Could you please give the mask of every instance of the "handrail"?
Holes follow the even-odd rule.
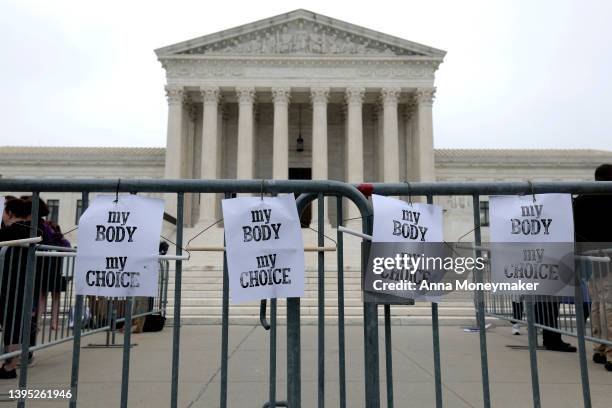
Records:
[[[34,238],[30,238],[20,239],[14,240],[0,241],[0,247],[5,247],[24,246],[28,246],[29,244],[41,242],[42,241],[42,237],[32,237]]]
[[[389,195],[410,195],[414,196],[439,195],[498,195],[554,193],[589,194],[601,194],[612,193],[612,181],[553,182],[531,182],[526,181],[522,182],[428,182],[384,183],[373,183],[369,184],[374,194]]]

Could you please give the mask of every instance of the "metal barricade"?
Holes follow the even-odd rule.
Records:
[[[121,180],[121,184],[113,180],[0,180],[0,190],[34,192],[33,219],[37,216],[37,200],[39,192],[82,192],[83,208],[87,207],[90,192],[168,193],[176,196],[177,221],[175,263],[170,407],[177,407],[179,388],[179,367],[181,324],[181,283],[183,262],[185,193],[225,193],[227,198],[236,193],[269,194],[288,193],[302,193],[297,202],[300,213],[313,200],[318,200],[318,248],[323,246],[323,214],[324,196],[336,197],[338,211],[342,220],[342,199],[349,199],[360,209],[362,233],[371,234],[372,226],[371,205],[357,187],[365,192],[394,196],[425,196],[431,203],[436,196],[460,195],[472,197],[475,247],[481,245],[479,203],[479,197],[483,195],[505,194],[560,193],[612,193],[612,182],[552,183],[405,183],[385,184],[379,183],[357,186],[331,181],[203,180]],[[272,299],[269,324],[264,314],[262,321],[270,326],[269,395],[265,406],[286,406],[299,408],[302,402],[300,308],[300,298],[289,298],[287,302],[287,378],[286,401],[277,401],[276,372],[277,303]],[[365,407],[378,408],[381,404],[380,400],[378,326],[378,305],[366,302],[363,306]],[[323,277],[325,277],[324,250],[318,249],[317,361],[317,399],[319,408],[325,404],[325,298]],[[338,232],[337,263],[338,274],[339,352],[338,360],[340,407],[346,406],[346,388],[343,265],[343,240]],[[224,255],[223,269],[220,389],[220,407],[227,407],[229,315],[229,296],[227,263]],[[483,406],[491,407],[485,321],[485,298],[483,292],[476,292],[476,317],[479,329],[480,356]],[[77,406],[84,303],[83,296],[76,296],[74,302],[74,336],[71,373],[71,407]],[[533,306],[527,303],[527,322],[529,329],[529,355],[533,401],[535,407],[541,406],[538,374],[534,314]],[[443,405],[438,313],[437,305],[432,304],[432,355],[435,371],[435,397],[437,408]],[[386,394],[387,406],[394,406],[393,387],[391,305],[384,305],[386,376]],[[586,361],[584,325],[579,318],[576,325],[583,391],[584,405],[590,408],[590,397]],[[122,366],[121,407],[127,407],[129,402],[130,329],[124,335]],[[27,283],[30,295],[33,285],[35,244],[30,244],[27,251]],[[29,320],[26,315],[23,328],[22,358],[26,357],[29,350]],[[132,320],[132,297],[126,300],[125,325],[130,328]],[[22,365],[19,381],[20,388],[27,388],[27,365]],[[582,311],[582,292],[578,290],[575,303],[578,314]],[[32,310],[32,296],[25,296],[24,310]],[[362,270],[365,264],[366,254],[362,253]],[[477,274],[476,279],[481,282],[485,277]],[[35,224],[30,235],[35,236]],[[25,401],[20,401],[18,406],[25,406]]]
[[[298,199],[300,212],[314,198],[319,199],[319,245],[315,251],[319,253],[318,271],[320,278],[324,276],[323,256],[326,250],[321,243],[323,231],[322,208],[324,196],[338,197],[338,206],[342,218],[342,199],[348,199],[358,207],[362,217],[362,228],[365,233],[371,233],[371,208],[368,202],[356,188],[346,183],[329,181],[205,180],[121,180],[121,184],[114,180],[15,180],[1,179],[0,191],[32,192],[33,202],[38,203],[39,192],[81,192],[83,209],[87,209],[90,192],[161,193],[176,194],[176,254],[170,257],[176,261],[174,281],[173,322],[170,407],[177,407],[178,396],[181,319],[181,288],[183,262],[187,259],[183,254],[184,237],[183,233],[185,201],[185,193],[225,193],[227,198],[237,193],[269,194],[290,193],[307,193]],[[301,407],[300,298],[287,299],[287,406]],[[377,311],[375,306],[365,305],[364,309],[365,367],[368,406],[379,406],[378,367]],[[82,337],[87,334],[82,329],[86,302],[83,296],[77,295],[74,300],[74,330],[70,387],[71,391],[70,407],[77,407],[81,346]],[[223,278],[221,372],[220,407],[227,407],[229,296],[227,268],[224,255]],[[323,405],[325,376],[324,323],[324,285],[320,282],[319,287],[319,385],[319,406]],[[276,402],[276,301],[272,300],[270,328],[271,335],[270,372],[270,395],[266,406],[282,406],[283,402]],[[129,399],[129,382],[131,331],[126,329],[123,339],[120,406],[127,407]],[[344,353],[344,323],[340,323],[341,362],[339,366],[341,378],[341,394],[346,395]],[[132,320],[132,298],[127,298],[125,306],[125,325],[130,328]],[[19,377],[20,388],[27,388],[27,365],[22,365]],[[33,266],[28,262],[26,281],[32,283]],[[22,344],[22,357],[29,352],[29,343],[25,340]],[[31,311],[32,299],[26,299],[24,307]],[[342,271],[342,250],[340,246],[339,253],[339,271]],[[38,208],[35,203],[31,217],[36,220]],[[28,254],[33,260],[34,246],[30,245]],[[25,407],[25,400],[19,400],[18,407]],[[342,312],[344,307],[341,293],[339,300]],[[31,236],[35,236],[35,224]],[[342,399],[344,407],[346,397]]]
[[[608,256],[603,256],[599,259],[595,258],[577,260],[576,267],[583,301],[581,311],[575,297],[542,297],[538,299],[541,303],[547,303],[550,310],[544,310],[544,315],[553,314],[557,317],[552,324],[546,322],[533,324],[539,329],[553,331],[564,335],[578,337],[578,320],[582,320],[585,327],[585,340],[597,344],[612,346],[612,339],[608,337],[607,330],[600,329],[607,327],[609,320],[608,316],[612,315],[612,292],[604,290],[612,286],[612,265]],[[526,324],[524,310],[524,303],[522,297],[503,294],[486,293],[485,298],[485,315],[518,324]],[[490,269],[485,271],[485,280],[490,282]]]
[[[37,245],[35,250],[36,266],[34,279],[29,344],[29,353],[63,343],[72,340],[74,324],[74,249],[44,245]],[[10,344],[21,344],[23,335],[20,325],[23,320],[24,296],[11,296],[10,292],[24,291],[25,280],[15,272],[25,273],[28,248],[23,246],[2,246],[0,250],[0,325],[4,335],[0,340],[0,346],[4,352],[0,354],[0,360],[16,356],[21,350],[5,351]],[[122,323],[125,319],[124,305],[125,299],[111,299],[90,297],[86,310],[82,317],[81,332],[83,337],[106,330],[107,336],[106,346],[113,344],[118,322]],[[154,298],[146,299],[146,308],[132,317],[144,319],[147,315],[158,314],[165,316],[167,303],[168,271],[168,260],[159,260],[159,294]],[[31,361],[31,355],[27,358]]]
[[[428,183],[375,183],[368,186],[368,192],[384,195],[407,196],[426,196],[431,203],[434,196],[472,196],[474,248],[481,248],[480,214],[479,203],[481,196],[551,193],[590,194],[612,194],[612,182],[477,182],[455,183],[448,182]],[[490,407],[491,403],[485,323],[485,294],[481,291],[475,291],[476,318],[479,331],[482,383],[483,406]],[[528,344],[531,372],[532,394],[534,407],[541,407],[541,401],[536,354],[537,351],[536,327],[540,326],[535,323],[533,302],[526,302],[526,323],[528,327]],[[584,406],[591,407],[591,401],[586,358],[584,320],[579,318],[576,322],[576,335],[578,342],[578,354]],[[434,334],[433,358],[436,369],[436,407],[442,407],[442,400],[440,390],[440,372],[438,367],[440,356],[439,345],[436,340],[437,322],[432,304],[432,330]],[[583,314],[582,289],[576,284],[575,305],[578,316]],[[475,276],[475,281],[484,282],[485,276],[481,273]],[[481,256],[481,249],[475,249],[476,256]]]

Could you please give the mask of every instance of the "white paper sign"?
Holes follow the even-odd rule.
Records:
[[[222,200],[222,204],[225,232],[228,272],[231,302],[236,303],[271,298],[300,297],[304,295],[304,248],[300,223],[294,195],[282,195],[277,197],[245,197]]]
[[[131,296],[156,296],[158,289],[158,249],[164,209],[163,200],[131,195],[120,195],[117,204],[114,196],[98,196],[82,215],[79,221],[77,253],[74,272],[76,294],[114,297]]]
[[[537,194],[535,203],[532,195],[516,196],[490,196],[490,232],[491,242],[531,242],[535,243],[548,242],[574,242],[574,230],[571,194]]]
[[[574,267],[573,253],[574,231],[571,194],[537,194],[534,199],[532,195],[518,196],[490,196],[490,226],[492,282],[525,282],[539,283],[536,292],[523,292],[527,294],[573,296],[575,290],[572,286]]]
[[[373,242],[403,243],[408,246],[397,245],[392,248],[388,248],[389,254],[416,253],[434,257],[437,248],[421,244],[428,242],[443,242],[443,226],[442,207],[432,204],[410,203],[397,199],[373,194],[372,199],[374,215],[373,228]],[[441,278],[441,271],[419,269],[408,278],[413,281],[420,282],[428,276],[427,280],[438,282]],[[438,297],[407,290],[403,293],[395,292],[391,294],[416,300],[436,302],[440,301]],[[368,275],[366,281],[375,278]]]
[[[398,199],[386,197],[378,195],[372,195],[372,199],[374,215],[373,230],[373,242],[443,242],[443,224],[442,209],[438,205],[415,203],[410,204]]]

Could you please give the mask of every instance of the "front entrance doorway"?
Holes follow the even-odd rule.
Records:
[[[289,180],[312,180],[312,168],[289,168]],[[312,219],[312,206],[308,204],[308,206],[301,215],[300,220],[303,229],[304,228],[309,227]],[[296,194],[297,199],[298,194]]]

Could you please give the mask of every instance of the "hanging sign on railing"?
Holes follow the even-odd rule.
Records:
[[[574,230],[571,194],[538,194],[519,196],[490,196],[490,205],[491,277],[492,283],[513,283],[526,290],[516,290],[515,294],[525,294],[574,296]]]
[[[442,210],[438,205],[415,203],[410,203],[397,199],[382,196],[373,194],[372,201],[374,213],[373,232],[373,242],[443,242],[443,224]]]
[[[79,219],[78,242],[74,273],[76,294],[116,297],[129,296],[156,296],[158,288],[158,252],[164,205],[163,200],[133,195],[121,195],[116,198],[112,196],[97,196]]]
[[[304,295],[304,247],[299,217],[297,211],[294,195],[282,195],[277,197],[245,197],[222,200],[222,207],[224,220],[230,295],[232,303],[236,303],[271,298],[300,297]]]
[[[443,240],[443,219],[441,207],[432,204],[410,203],[397,199],[372,194],[373,210],[374,214],[372,243],[369,249],[369,258],[364,281],[365,300],[383,303],[387,301],[400,302],[405,299],[432,301],[440,301],[439,293],[426,289],[422,289],[420,285],[443,281],[446,271],[439,265],[427,265],[418,261],[427,257],[438,257],[442,258],[446,256],[447,247],[441,244]],[[390,262],[396,259],[406,259],[406,262],[399,266]],[[385,295],[394,296],[386,300]],[[382,261],[386,262],[386,266],[381,265]]]

